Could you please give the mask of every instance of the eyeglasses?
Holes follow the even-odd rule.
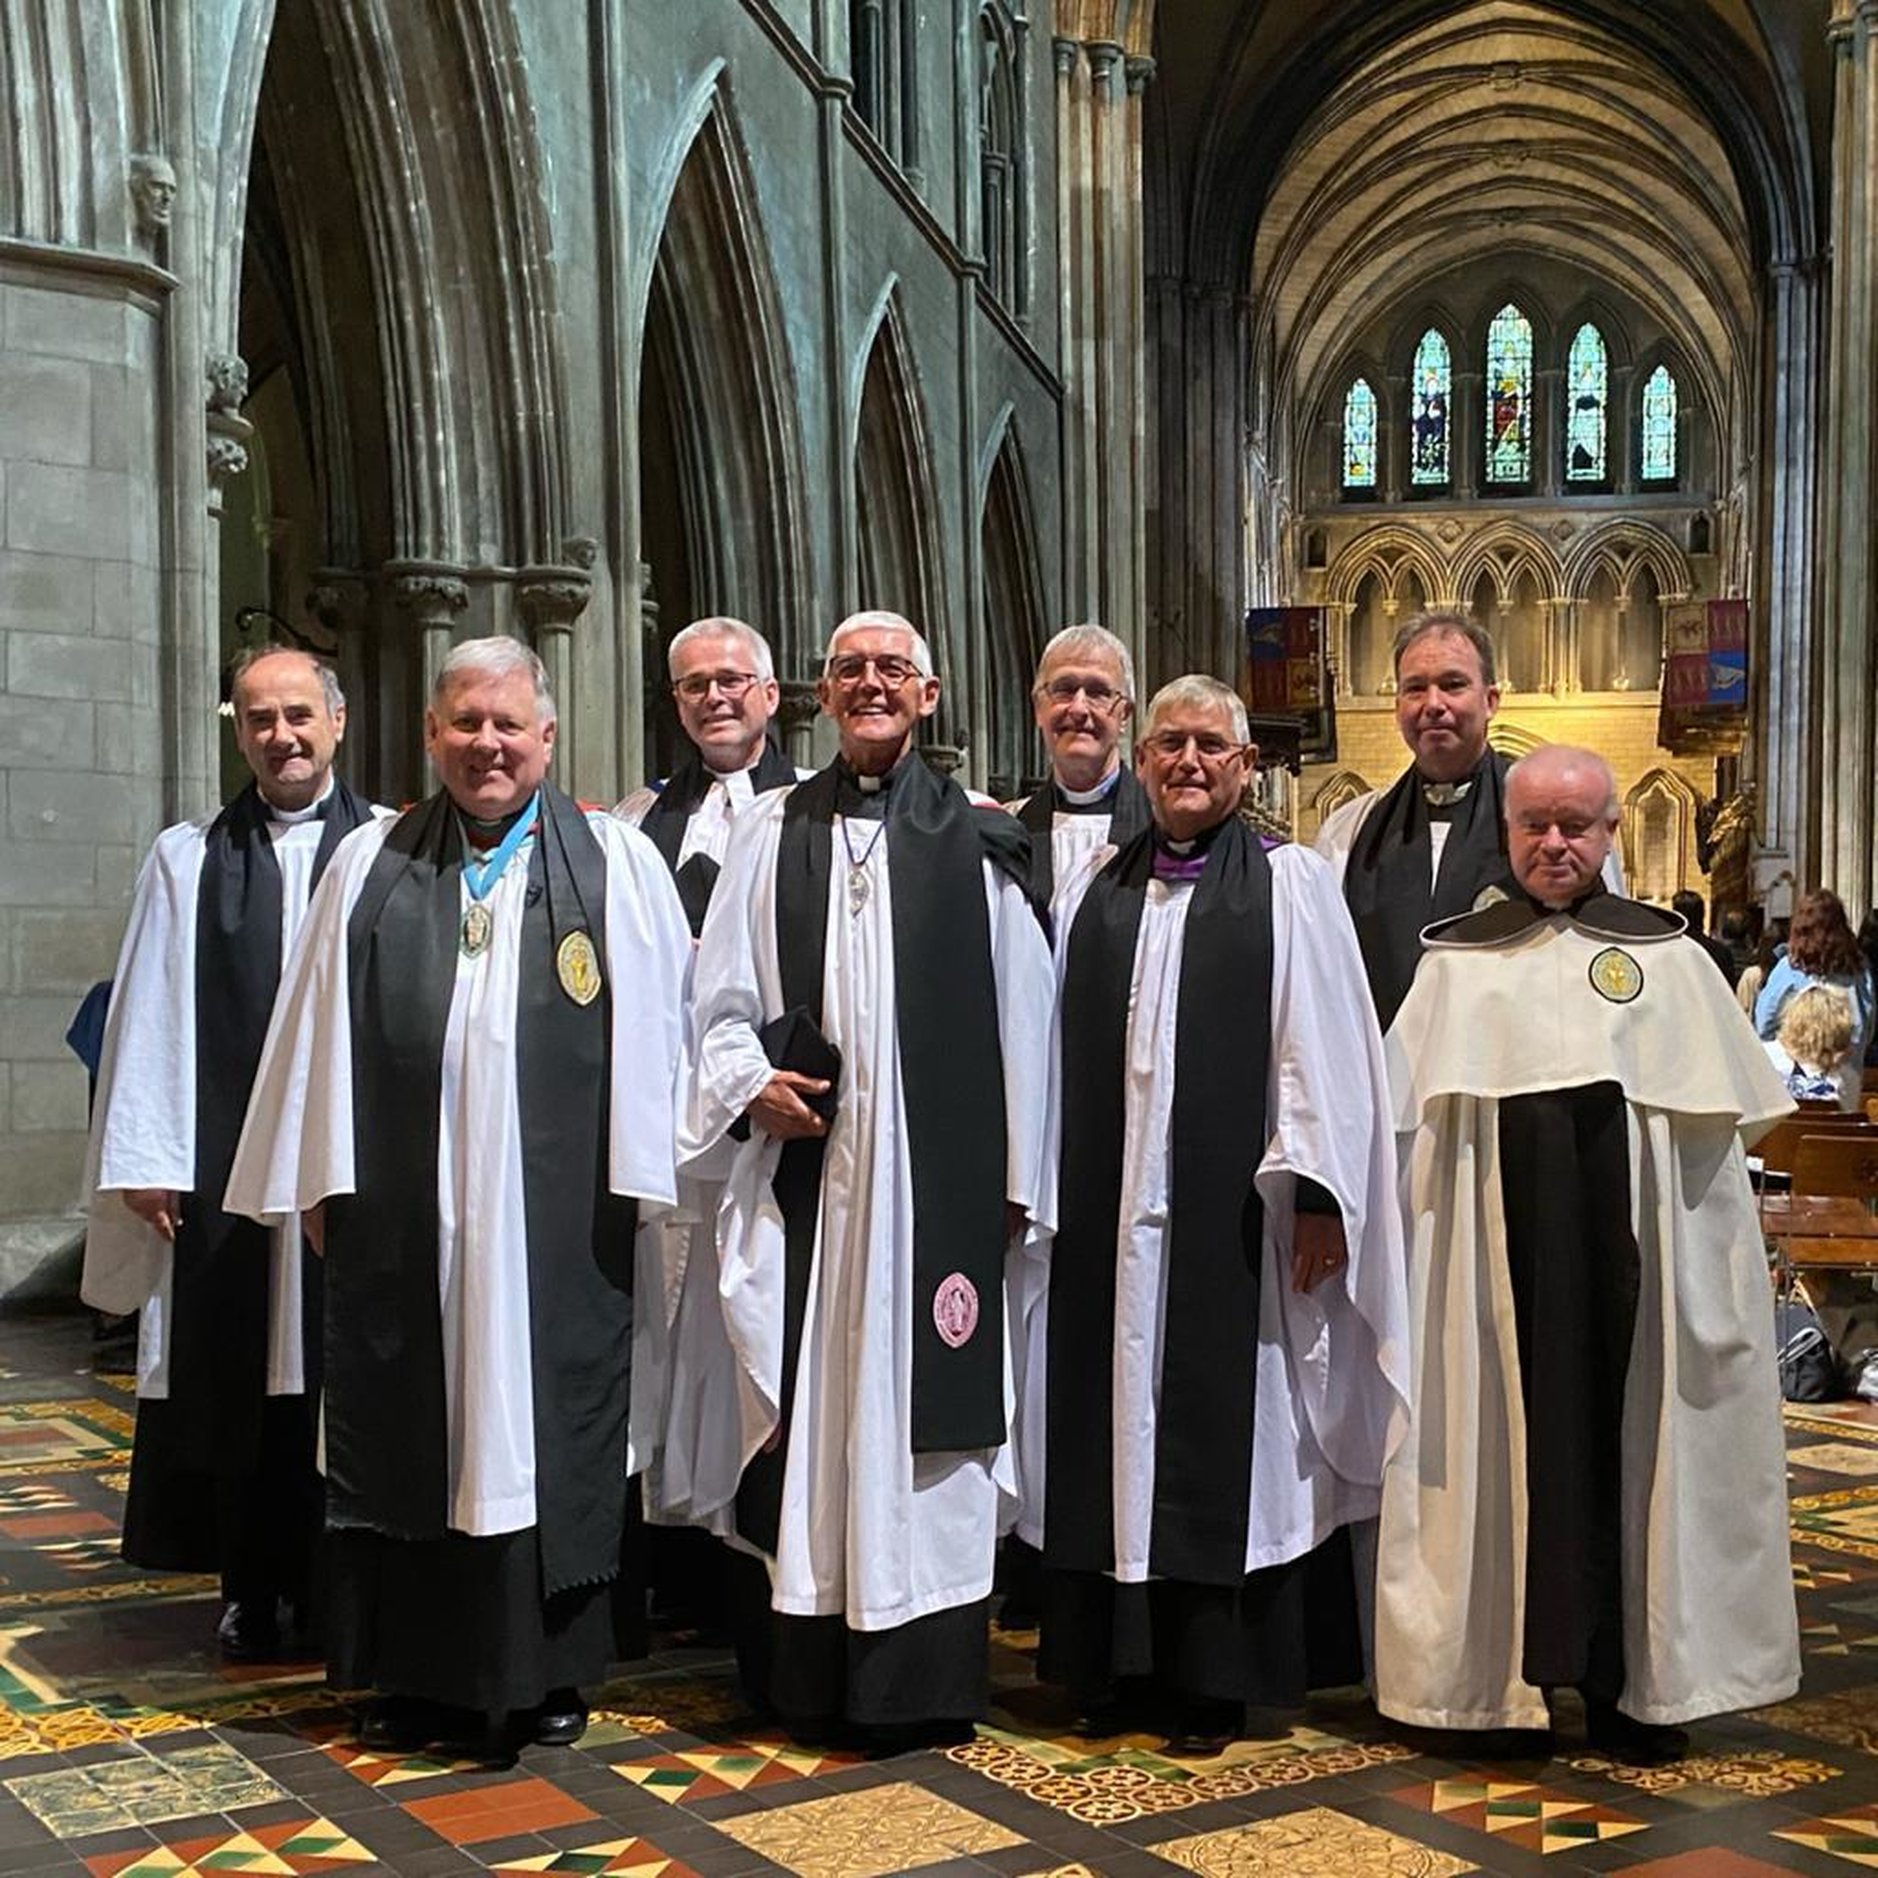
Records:
[[[727,699],[734,702],[742,698],[751,686],[759,682],[757,674],[728,670],[691,674],[673,683],[674,692],[689,702],[702,702],[708,697],[713,685]]]
[[[1143,744],[1159,760],[1171,763],[1183,758],[1190,744],[1203,763],[1214,764],[1242,754],[1244,745],[1216,733],[1187,733],[1164,731],[1143,739]]]
[[[1070,705],[1080,693],[1091,708],[1099,712],[1108,711],[1124,700],[1125,693],[1101,680],[1087,680],[1066,675],[1052,680],[1038,689],[1055,704]]]
[[[871,667],[880,683],[890,689],[897,689],[912,679],[925,676],[914,661],[898,655],[864,655],[848,653],[831,657],[826,664],[826,676],[837,685],[845,688],[858,685]]]

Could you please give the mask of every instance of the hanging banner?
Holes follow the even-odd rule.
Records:
[[[1738,754],[1745,738],[1747,726],[1748,602],[1743,598],[1672,604],[1664,608],[1665,650],[1658,737],[1661,746],[1677,755]]]
[[[1283,745],[1287,766],[1295,769],[1299,761],[1328,761],[1335,755],[1335,721],[1328,677],[1326,636],[1323,609],[1315,607],[1249,608],[1245,615],[1246,658],[1239,689],[1253,719],[1291,719],[1293,725],[1270,727],[1261,743],[1261,759],[1266,760],[1268,744]]]

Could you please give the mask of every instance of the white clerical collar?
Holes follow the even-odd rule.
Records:
[[[1092,789],[1085,791],[1072,790],[1057,780],[1056,787],[1062,801],[1070,805],[1084,806],[1103,800],[1118,787],[1121,771],[1119,764]]]
[[[729,801],[734,804],[746,802],[754,797],[754,788],[751,768],[739,768],[729,772],[720,772],[707,764],[705,768],[712,786],[720,787]]]
[[[266,799],[270,821],[291,827],[315,820],[320,810],[332,793],[334,785],[333,775],[329,772],[325,786],[319,797],[302,809],[296,810],[283,809]]]

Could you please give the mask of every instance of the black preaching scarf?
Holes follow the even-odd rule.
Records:
[[[1264,1213],[1253,1178],[1266,1150],[1272,937],[1270,865],[1256,835],[1235,815],[1214,830],[1186,923],[1178,995],[1161,1379],[1156,1434],[1151,1569],[1158,1577],[1236,1587],[1245,1576]],[[1136,835],[1092,881],[1069,938],[1062,998],[1063,1127],[1058,1232],[1051,1263],[1048,1333],[1045,1558],[1051,1568],[1103,1572],[1114,1569],[1112,1376],[1130,989],[1155,839],[1151,830]]]
[[[1035,791],[1017,812],[1015,818],[1031,837],[1031,892],[1036,903],[1048,908],[1056,890],[1052,836],[1055,813],[1105,813],[1110,815],[1109,840],[1120,848],[1149,825],[1150,811],[1144,788],[1124,763],[1113,788],[1095,803],[1072,803],[1062,795],[1053,777]]]
[[[1387,1031],[1410,987],[1422,950],[1420,934],[1433,921],[1468,911],[1483,888],[1501,881],[1507,872],[1503,803],[1507,759],[1489,748],[1472,774],[1472,788],[1453,806],[1438,875],[1431,880],[1431,815],[1424,793],[1426,781],[1412,766],[1371,808],[1348,855],[1343,884],[1381,1027]]]
[[[912,1449],[927,1453],[995,1447],[1003,1441],[1003,1269],[1007,1151],[1002,1054],[982,864],[989,858],[1020,885],[1028,883],[1028,840],[1010,816],[974,807],[961,789],[915,756],[903,762],[888,781],[888,848],[899,1059],[908,1124],[914,1222]],[[833,844],[832,821],[853,783],[838,763],[796,787],[785,806],[777,860],[777,944],[785,1005],[804,1004],[820,1024]],[[940,1335],[933,1310],[940,1288],[954,1273],[965,1277],[977,1294],[977,1327],[956,1349]],[[793,1364],[800,1318],[786,1329],[785,1362]]]
[[[678,860],[689,819],[704,799],[714,778],[694,747],[676,767],[663,786],[653,785],[658,793],[639,825],[660,853],[677,883],[694,939],[701,933],[704,915],[720,869],[707,855],[695,854],[681,867]],[[765,736],[760,757],[750,772],[753,790],[757,795],[796,782],[795,767],[774,740]]]
[[[194,976],[196,1009],[196,1134],[194,1185],[177,1233],[172,1278],[172,1395],[190,1452],[204,1462],[249,1453],[257,1436],[266,1375],[267,1229],[224,1212],[221,1207],[282,971],[283,880],[269,825],[274,813],[252,781],[217,816],[207,829],[196,903]],[[341,838],[370,817],[370,807],[336,777],[316,813],[321,825],[311,882],[316,887]]]
[[[442,791],[395,824],[363,885],[348,926],[356,1194],[328,1201],[327,1258],[326,1439],[329,1522],[412,1541],[443,1536],[449,1500],[436,1195],[442,1045],[456,978],[464,852],[460,816]],[[516,994],[516,1072],[527,1228],[538,1534],[544,1595],[617,1575],[625,1508],[634,1204],[607,1191],[612,999],[605,983],[607,858],[575,802],[544,781],[528,873]],[[602,993],[583,1007],[564,990],[556,963],[564,941],[584,931],[602,971]]]

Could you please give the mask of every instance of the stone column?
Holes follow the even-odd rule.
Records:
[[[1873,292],[1878,273],[1878,56],[1878,0],[1835,0],[1829,31],[1835,58],[1829,367],[1824,479],[1821,632],[1814,658],[1818,704],[1808,715],[1816,727],[1818,799],[1800,850],[1800,887],[1829,883],[1852,909],[1871,905],[1873,888],[1873,794],[1874,580],[1872,515],[1875,501],[1873,391],[1878,345]]]
[[[1059,37],[1053,41],[1057,107],[1059,257],[1065,422],[1065,616],[1100,620],[1118,633],[1145,666],[1146,465],[1141,154],[1142,95],[1155,66],[1112,40]]]
[[[580,755],[578,702],[575,691],[572,640],[573,630],[591,598],[592,584],[588,573],[574,566],[547,566],[522,569],[517,577],[516,606],[534,648],[547,670],[549,685],[557,707],[560,728],[557,737],[556,772],[570,793]]]
[[[1745,752],[1744,780],[1754,785],[1763,820],[1760,836],[1765,852],[1760,888],[1785,866],[1799,865],[1808,876],[1816,871],[1817,840],[1809,835],[1807,761],[1815,681],[1810,653],[1815,637],[1819,511],[1816,501],[1820,419],[1822,270],[1810,259],[1775,263],[1771,280],[1767,375],[1771,416],[1766,448],[1770,463],[1760,604],[1756,608],[1749,670],[1758,736]]]
[[[423,794],[422,707],[427,704],[439,669],[453,642],[456,620],[468,604],[468,587],[458,567],[402,561],[385,565],[393,601],[406,618],[419,655],[419,693],[411,732],[388,726],[384,749],[386,759],[398,748],[411,752],[411,768],[400,762],[392,773],[402,772],[414,785],[412,794]]]

